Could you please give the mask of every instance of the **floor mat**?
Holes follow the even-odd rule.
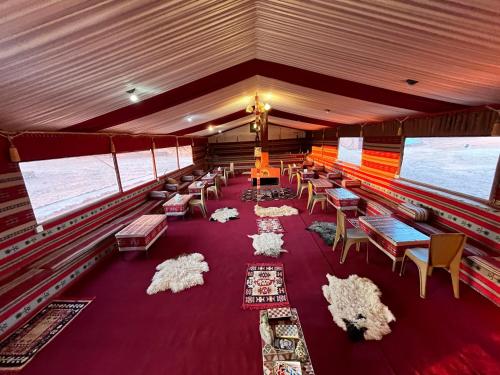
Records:
[[[243,307],[245,309],[264,309],[278,307],[289,306],[288,297],[286,291],[284,279],[284,271],[283,264],[279,263],[254,263],[248,265],[246,274]]]
[[[251,189],[248,189],[243,192],[241,198],[242,201],[255,201],[253,202],[262,201],[267,201],[285,199],[294,199],[297,195],[289,188],[262,188],[258,191],[255,187]]]
[[[71,322],[84,308],[90,304],[91,300],[58,300],[51,303],[25,324],[4,340],[0,345],[0,370],[20,370],[33,359],[36,354],[41,350]]]
[[[285,232],[283,227],[279,219],[277,218],[258,218],[257,221],[258,232],[259,234],[266,233],[283,233]]]

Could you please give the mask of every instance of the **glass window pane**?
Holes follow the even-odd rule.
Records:
[[[424,183],[449,190],[484,199],[488,199],[490,194],[499,156],[500,146],[500,137],[441,137],[437,138],[406,138],[405,143],[403,161],[400,176],[407,179]]]
[[[126,190],[144,183],[150,181],[154,180],[153,164],[151,150],[143,151],[117,154],[117,158],[122,186],[124,190]]]
[[[89,204],[119,191],[112,156],[109,154],[46,160],[20,163],[20,167],[37,221],[41,222]]]
[[[158,177],[163,176],[170,172],[174,171],[178,169],[177,160],[177,154],[176,147],[171,147],[167,148],[155,149],[155,159]]]
[[[183,147],[179,147],[179,160],[180,168],[186,167],[192,165],[193,163],[192,150],[192,146],[181,146]]]
[[[338,160],[358,165],[361,165],[362,152],[362,148],[363,138],[357,137],[343,137],[339,139],[338,156]]]

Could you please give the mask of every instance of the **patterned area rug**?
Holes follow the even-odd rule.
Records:
[[[245,309],[265,309],[269,308],[289,306],[284,280],[284,271],[283,264],[279,263],[254,263],[248,265],[246,273],[243,303],[242,307]]]
[[[336,231],[336,224],[331,222],[325,222],[315,221],[307,228],[307,230],[315,232],[319,234],[320,236],[328,246],[332,246],[335,237]]]
[[[283,227],[279,219],[275,218],[258,218],[257,221],[258,232],[259,234],[266,233],[283,233],[285,232]]]
[[[41,350],[71,322],[84,308],[90,304],[91,300],[58,300],[51,303],[37,314],[28,322],[0,343],[0,370],[8,370],[12,371],[21,370]]]
[[[253,201],[255,202],[260,201],[267,201],[285,199],[294,199],[297,195],[289,188],[261,188],[259,192],[256,188],[246,190],[242,193],[241,200],[246,202]]]

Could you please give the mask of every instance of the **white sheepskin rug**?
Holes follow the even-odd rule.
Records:
[[[273,257],[277,258],[282,252],[288,252],[280,247],[284,244],[282,238],[283,234],[272,233],[268,232],[270,233],[265,233],[252,235],[248,235],[248,237],[253,239],[253,246],[255,250],[254,255],[261,255]]]
[[[226,208],[220,208],[213,212],[210,218],[211,221],[217,221],[221,223],[224,223],[230,220],[236,219],[239,218],[239,214],[238,209],[225,207]]]
[[[336,324],[348,333],[349,338],[354,341],[364,340],[381,340],[383,336],[391,332],[389,323],[396,320],[389,308],[380,302],[381,292],[375,284],[367,278],[360,277],[356,275],[352,275],[345,279],[340,279],[328,274],[327,277],[329,284],[322,287],[323,294],[330,305],[328,308],[331,313]]]
[[[204,261],[204,256],[199,253],[191,253],[193,254],[182,255],[174,259],[170,259],[160,264],[156,268],[157,271],[154,275],[151,283],[147,290],[147,294],[151,295],[163,291],[170,289],[175,293],[197,285],[203,285],[204,283],[202,272],[207,272],[209,269],[207,262]]]
[[[298,214],[298,210],[296,208],[285,205],[284,205],[280,207],[262,207],[258,205],[255,205],[254,210],[255,214],[260,217],[272,217],[287,216],[296,215]]]

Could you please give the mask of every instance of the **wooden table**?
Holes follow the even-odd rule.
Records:
[[[195,181],[188,186],[188,193],[194,196],[199,196],[201,195],[201,191],[207,186],[207,182],[206,180],[203,180],[199,181]]]
[[[392,270],[395,271],[396,262],[401,261],[407,248],[418,247],[429,247],[430,238],[412,227],[390,216],[363,216],[359,218],[359,226],[369,235],[371,244],[372,243],[393,260]]]
[[[187,212],[189,208],[188,202],[193,198],[193,194],[178,194],[173,196],[170,200],[163,204],[163,208],[165,213],[167,217],[170,216],[184,216]],[[182,198],[177,198],[178,195]]]
[[[167,223],[165,215],[160,214],[158,215],[142,215],[117,233],[115,235],[118,245],[120,251],[133,251],[137,250],[142,251],[147,251],[152,244],[167,230]]]
[[[313,190],[315,194],[324,194],[326,189],[332,188],[333,184],[329,181],[327,179],[323,179],[319,178],[320,179],[314,179],[314,178],[309,180],[313,186]]]
[[[200,179],[208,184],[206,185],[212,185],[215,183],[215,179],[218,175],[217,173],[213,173],[209,172]]]
[[[331,189],[326,189],[325,191],[327,195],[327,203],[332,205],[336,209],[346,213],[346,216],[352,217],[356,216],[359,201],[360,197],[348,190],[344,188],[333,188]]]
[[[315,172],[311,170],[307,170],[305,171],[302,169],[301,169],[298,171],[300,175],[302,180],[306,182],[312,179],[314,179],[315,175]]]

